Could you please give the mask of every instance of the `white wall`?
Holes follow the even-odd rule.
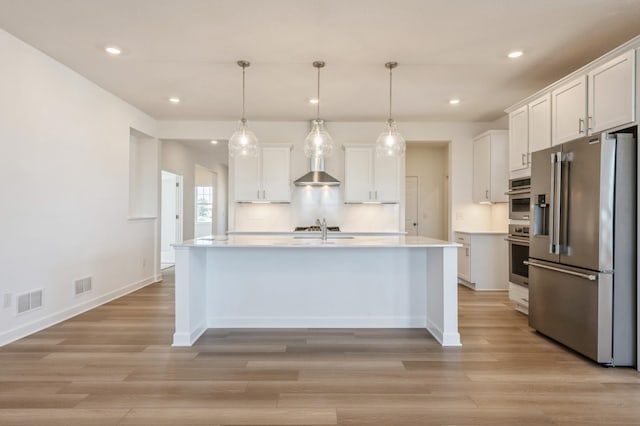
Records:
[[[129,199],[129,163],[130,127],[149,135],[155,135],[155,121],[78,74],[0,29],[0,94],[0,191],[2,195],[0,252],[2,261],[1,297],[9,296],[11,307],[0,306],[0,345],[45,327],[154,280],[158,273],[156,246],[157,220],[128,221]],[[15,295],[39,288],[44,290],[43,308],[16,316]],[[93,291],[73,297],[73,281],[87,276],[93,276]],[[157,161],[157,154],[148,161]]]
[[[450,191],[452,195],[449,199],[450,225],[449,238],[452,238],[451,229],[473,229],[484,230],[492,228],[492,211],[490,206],[474,204],[471,197],[472,177],[472,138],[484,131],[503,126],[500,120],[493,123],[479,123],[457,122],[427,123],[405,122],[397,124],[406,141],[436,142],[450,142],[449,161]],[[240,206],[230,205],[229,229],[234,230],[267,230],[263,226],[272,226],[274,230],[290,231],[292,226],[306,224],[313,219],[316,212],[299,205],[302,187],[294,191],[292,206]],[[261,143],[291,143],[294,147],[292,153],[292,179],[297,178],[308,170],[308,162],[302,151],[303,141],[309,130],[309,122],[249,122]],[[226,139],[234,132],[237,124],[233,122],[197,121],[163,121],[158,123],[158,133],[161,138]],[[330,122],[325,125],[337,144],[374,143],[385,123],[362,122]],[[370,205],[349,207],[335,201],[341,195],[330,195],[328,199],[340,209],[336,215],[342,227],[347,230],[352,227],[365,226],[361,216]],[[344,153],[339,147],[332,156],[326,160],[326,171],[338,179],[344,179]],[[389,214],[367,209],[369,223],[386,227],[388,222]],[[403,206],[396,206],[397,211],[391,213],[394,225],[404,220]],[[305,211],[314,212],[306,215]]]
[[[194,148],[175,140],[162,140],[161,169],[183,176],[183,240],[194,239],[194,204],[195,172],[197,165],[217,174],[217,214],[218,220],[216,234],[225,234],[227,229],[227,203],[228,169],[226,165],[222,164],[226,159],[226,149],[224,153],[224,158],[214,155],[207,151]]]

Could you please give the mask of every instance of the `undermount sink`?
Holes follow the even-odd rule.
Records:
[[[317,235],[296,235],[295,237],[294,235],[294,239],[314,239],[321,240],[321,237]],[[351,239],[355,238],[353,236],[337,235],[329,235],[328,234],[327,239]]]

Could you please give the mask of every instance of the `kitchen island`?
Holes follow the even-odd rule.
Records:
[[[397,236],[356,236],[334,235],[324,241],[314,235],[287,236],[267,235],[233,235],[195,239],[175,245],[176,263],[175,331],[173,346],[190,346],[209,328],[426,328],[443,346],[459,346],[457,307],[457,244],[423,237]]]

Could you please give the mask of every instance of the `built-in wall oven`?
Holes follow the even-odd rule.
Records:
[[[529,278],[528,269],[526,263],[529,259],[529,225],[525,225],[509,224],[509,235],[507,239],[509,246],[509,282],[527,287]]]
[[[521,178],[511,179],[509,182],[509,190],[506,194],[509,196],[509,219],[514,220],[529,220],[530,216],[530,206],[531,202],[530,193],[530,184],[531,180],[529,176],[525,178]]]

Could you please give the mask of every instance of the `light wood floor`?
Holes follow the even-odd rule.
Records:
[[[168,270],[163,281],[0,349],[0,425],[113,425],[388,425],[494,425],[543,424],[576,425],[640,424],[640,375],[631,368],[602,368],[529,330],[526,317],[512,310],[505,293],[476,293],[460,287],[460,326],[463,348],[441,348],[425,330],[345,329],[210,330],[192,348],[171,348],[173,325],[173,278]]]

